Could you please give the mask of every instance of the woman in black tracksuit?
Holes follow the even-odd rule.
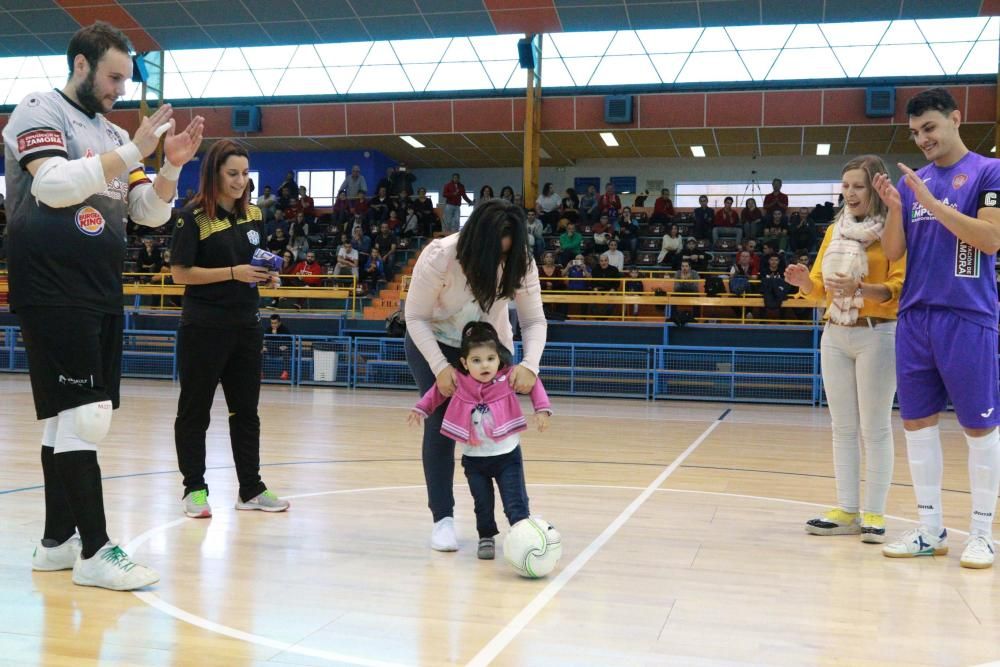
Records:
[[[260,422],[257,411],[260,389],[263,332],[260,324],[258,283],[277,281],[277,274],[250,264],[251,256],[266,240],[260,208],[249,204],[248,152],[236,143],[226,140],[215,143],[203,158],[199,193],[177,219],[171,247],[171,271],[174,282],[186,285],[178,337],[178,365],[181,389],[175,426],[175,443],[184,485],[183,501],[185,514],[194,518],[211,517],[205,473],[205,438],[216,387],[221,382],[228,407],[231,444],[239,485],[236,509],[278,512],[286,510],[290,504],[267,490],[260,477]]]

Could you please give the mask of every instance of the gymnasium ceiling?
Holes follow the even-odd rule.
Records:
[[[1000,13],[1000,0],[0,0],[0,56],[48,55],[62,54],[73,31],[100,18],[125,29],[139,50],[233,47],[544,32],[779,24],[994,15]]]

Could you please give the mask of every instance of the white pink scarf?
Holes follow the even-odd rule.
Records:
[[[866,250],[871,244],[880,239],[884,230],[885,221],[883,217],[867,217],[859,222],[850,214],[845,206],[835,220],[832,238],[826,249],[822,264],[823,276],[838,274],[846,275],[860,282],[867,275],[869,270]],[[827,310],[827,317],[830,322],[842,325],[853,325],[857,320],[859,311],[864,305],[864,300],[859,293],[840,295],[834,294]]]

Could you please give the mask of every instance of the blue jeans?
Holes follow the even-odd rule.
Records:
[[[424,428],[422,444],[422,456],[423,468],[428,495],[428,505],[431,510],[434,522],[454,515],[454,463],[455,441],[441,434],[440,430],[448,402],[447,401],[424,420]],[[404,340],[404,345],[406,360],[415,379],[421,396],[434,385],[436,379],[423,355],[407,333]],[[439,344],[441,350],[450,363],[458,363],[459,349]]]
[[[442,228],[443,233],[448,234],[458,232],[460,225],[460,205],[445,204],[443,213]]]
[[[510,452],[496,456],[462,456],[462,463],[474,501],[478,535],[482,538],[494,537],[499,532],[494,515],[494,479],[499,489],[504,511],[510,525],[529,517],[529,501],[526,489],[521,448],[518,446]]]

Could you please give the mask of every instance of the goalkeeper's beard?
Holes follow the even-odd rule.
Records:
[[[94,115],[106,113],[103,105],[95,93],[95,70],[91,69],[84,81],[79,84],[76,91],[76,95],[81,107],[87,112]]]

